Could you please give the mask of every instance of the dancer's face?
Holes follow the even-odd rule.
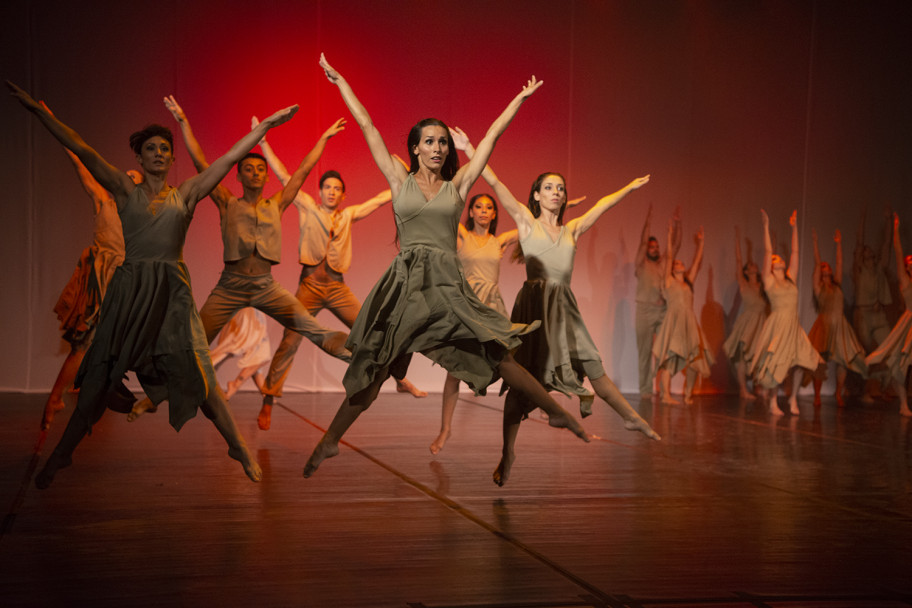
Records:
[[[782,257],[778,255],[772,255],[772,260],[771,269],[774,275],[778,273],[778,276],[783,276],[786,268],[785,263]]]
[[[476,225],[488,231],[491,222],[496,216],[496,212],[493,201],[487,197],[481,197],[475,201],[469,211],[469,214],[473,219]]]
[[[253,157],[244,160],[237,174],[237,178],[244,188],[251,189],[261,189],[264,187],[268,177],[267,164],[261,159]]]
[[[870,269],[873,269],[875,265],[876,259],[874,252],[870,247],[864,246],[862,253],[862,257],[863,265]]]
[[[821,262],[820,267],[820,271],[821,279],[827,282],[831,282],[833,277],[832,269],[827,262]]]
[[[535,197],[543,210],[547,210],[555,214],[559,213],[566,200],[565,188],[565,184],[562,178],[556,175],[548,175],[542,182],[539,191],[535,193]]]
[[[759,281],[760,276],[759,267],[755,263],[751,262],[746,265],[745,273],[748,280]]]
[[[674,278],[682,279],[686,272],[686,268],[684,264],[681,260],[676,259],[673,263],[672,271]]]
[[[659,245],[657,240],[653,238],[648,239],[646,254],[647,258],[654,262],[659,260],[660,256],[660,250]]]
[[[160,175],[167,174],[173,163],[173,152],[171,146],[166,139],[159,136],[154,136],[143,142],[137,160],[144,173],[155,175]]]
[[[329,177],[324,180],[320,190],[320,196],[322,205],[330,211],[334,210],[343,202],[345,197],[344,186],[341,180],[333,177]]]
[[[413,148],[413,152],[418,158],[419,166],[427,168],[436,173],[440,172],[444,164],[449,153],[448,136],[446,129],[438,125],[430,125],[422,128],[419,143]]]

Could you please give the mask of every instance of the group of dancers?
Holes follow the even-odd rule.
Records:
[[[249,333],[253,347],[229,393],[265,363],[262,323],[249,308],[268,314],[286,328],[267,375],[257,379],[265,398],[257,421],[261,430],[270,428],[273,399],[279,395],[302,336],[349,365],[343,379],[346,397],[303,469],[306,478],[339,450],[338,444],[349,427],[376,398],[383,383],[393,375],[399,391],[424,396],[405,376],[412,354],[418,351],[446,369],[441,429],[430,450],[439,453],[449,437],[459,381],[479,394],[500,377],[506,394],[503,417],[503,451],[492,478],[502,486],[511,474],[520,424],[535,407],[543,409],[551,426],[568,429],[585,442],[591,439],[577,419],[552,399],[549,390],[579,397],[582,417],[589,415],[596,395],[622,418],[625,428],[661,439],[609,379],[569,286],[578,239],[610,208],[650,181],[647,175],[602,198],[576,220],[562,221],[568,202],[566,181],[560,173],[545,172],[534,181],[526,206],[518,201],[487,164],[496,143],[525,101],[543,85],[533,76],[474,147],[465,133],[434,118],[420,121],[408,132],[408,164],[392,154],[347,81],[321,56],[320,65],[355,119],[390,189],[359,205],[341,207],[346,188],[338,171],[321,176],[319,204],[300,190],[330,139],[345,128],[345,118],[333,122],[291,175],[264,140],[268,131],[293,118],[295,105],[257,122],[229,151],[210,164],[175,98],[166,98],[198,174],[175,187],[167,182],[175,151],[170,129],[152,124],[129,138],[141,171],[127,174],[111,166],[74,131],[19,87],[8,82],[12,94],[66,147],[96,205],[96,244],[85,252],[70,286],[79,294],[62,296],[59,308],[72,349],[48,402],[42,423],[45,429],[60,408],[69,374],[79,391],[76,406],[61,439],[35,479],[39,489],[49,487],[58,470],[71,464],[73,451],[108,407],[134,418],[168,400],[170,424],[177,430],[200,409],[211,419],[249,478],[257,482],[263,474],[237,427],[215,375],[209,344],[234,317],[234,327],[213,351],[218,359],[239,349],[228,336]],[[686,369],[685,401],[692,400],[695,374],[707,375],[713,359],[693,311],[693,283],[703,255],[703,231],[697,233],[695,258],[689,270],[674,257],[680,244],[680,219],[669,222],[665,257],[645,225],[637,266],[637,335],[640,348],[641,393],[651,392],[651,372],[658,374],[663,400],[670,400],[670,376]],[[792,259],[788,268],[772,251],[767,218],[763,213],[766,253],[760,279],[746,267],[741,293],[753,290],[759,299],[744,302],[743,318],[769,300],[772,313],[764,320],[737,321],[730,356],[764,388],[777,387],[792,367],[815,371],[821,359],[797,322],[797,228],[793,213]],[[361,306],[343,280],[351,261],[351,225],[392,200],[399,252]],[[209,195],[219,210],[225,266],[217,285],[197,312],[181,250],[197,202]],[[272,279],[271,266],[279,262],[281,215],[293,201],[299,209],[301,279],[295,296]],[[501,256],[512,242],[528,273],[509,319],[497,286]],[[472,198],[465,227],[459,222],[468,193],[479,176],[489,184],[517,229],[496,235],[498,206],[493,195]],[[350,334],[326,329],[312,317],[325,307],[350,328]],[[99,233],[116,240],[113,212],[119,215],[122,255],[110,254],[99,245]],[[279,175],[284,187],[269,199],[263,196],[268,164]],[[132,369],[147,396],[138,404],[122,382]],[[220,183],[234,165],[244,193],[239,199]],[[909,366],[908,337],[905,352],[879,355],[888,364]],[[820,276],[821,295],[834,289],[830,282]],[[912,295],[907,275],[902,293]],[[460,167],[458,151],[469,160]],[[587,377],[595,394],[582,385]],[[250,152],[258,144],[264,155]]]
[[[780,386],[788,396],[789,412],[798,415],[797,394],[800,385],[813,382],[815,407],[821,405],[821,389],[830,362],[836,367],[836,402],[843,407],[847,399],[846,377],[850,370],[866,380],[863,401],[872,401],[872,393],[885,394],[890,387],[899,399],[901,415],[912,416],[907,399],[907,384],[912,358],[912,287],[912,256],[904,256],[900,239],[898,214],[888,214],[891,233],[886,234],[879,258],[864,242],[864,221],[860,223],[853,270],[856,297],[854,329],[845,316],[845,297],[841,287],[843,265],[841,232],[835,231],[836,259],[835,268],[821,259],[816,231],[812,231],[814,254],[813,291],[818,316],[808,334],[799,323],[797,283],[799,254],[797,211],[790,215],[791,234],[789,263],[774,252],[767,213],[761,209],[764,249],[761,265],[742,259],[740,230],[736,229],[735,255],[741,307],[722,349],[734,366],[742,400],[758,397],[747,388],[749,379],[774,416],[784,415],[777,402]],[[637,334],[640,359],[640,396],[650,398],[656,381],[661,402],[676,403],[669,391],[669,377],[685,369],[684,401],[691,403],[696,375],[708,376],[714,359],[693,310],[693,283],[703,254],[703,229],[695,235],[695,257],[689,269],[675,257],[680,246],[680,219],[677,212],[668,225],[666,253],[662,255],[656,238],[649,236],[650,213],[644,226],[637,261]],[[890,242],[895,252],[899,287],[907,309],[890,330],[885,309],[892,302],[886,274]]]

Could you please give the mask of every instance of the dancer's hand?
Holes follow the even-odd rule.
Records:
[[[450,127],[450,133],[453,139],[456,150],[465,151],[470,144],[471,146],[469,138],[465,132],[458,127]]]
[[[285,108],[276,112],[262,122],[268,124],[270,128],[283,124],[291,119],[299,109],[299,106],[297,104]]]
[[[841,231],[837,229],[834,233],[834,242],[839,243],[841,243],[842,238],[841,233]]]
[[[323,68],[325,74],[329,81],[336,85],[342,79],[341,75],[335,69],[331,67],[327,60],[325,59],[325,55],[321,53],[319,64],[321,68]]]
[[[767,212],[763,209],[761,209],[761,218],[762,226],[766,229],[768,229],[769,225],[769,218]]]
[[[704,227],[702,226],[701,225],[698,231],[695,235],[695,243],[698,244],[698,245],[704,241]]]
[[[646,175],[646,176],[638,178],[632,181],[628,186],[631,190],[635,190],[639,188],[648,183],[650,179],[650,175]]]
[[[328,140],[337,134],[344,130],[347,121],[343,118],[341,118],[336,121],[323,133],[322,137]]]
[[[41,106],[25,91],[7,79],[6,84],[10,91],[12,97],[16,98],[25,108],[31,111],[39,110]]]
[[[178,123],[182,123],[186,121],[186,115],[176,100],[173,95],[165,96],[163,100],[166,107]]]
[[[251,130],[255,129],[260,123],[259,119],[255,115],[251,117],[251,127],[250,125]],[[258,145],[262,145],[266,143],[266,137],[265,135],[259,140]]]
[[[795,227],[797,223],[797,210],[793,210],[792,214],[790,215],[789,222],[790,226]]]
[[[535,76],[533,75],[530,80],[527,81],[527,85],[522,89],[521,96],[523,98],[527,98],[533,94],[543,83],[543,81],[536,80]]]

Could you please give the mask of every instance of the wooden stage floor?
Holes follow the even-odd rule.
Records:
[[[325,462],[313,478],[303,479],[302,466],[341,401],[338,394],[287,394],[275,411],[270,432],[256,429],[257,396],[244,392],[233,399],[234,414],[266,474],[259,485],[248,481],[211,424],[200,415],[176,435],[163,411],[128,424],[123,416],[109,411],[48,490],[36,490],[30,479],[58,439],[69,412],[60,414],[42,446],[37,429],[44,395],[0,394],[0,500],[5,510],[0,545],[0,606],[293,606],[498,607],[643,606],[891,607],[912,605],[912,422],[899,417],[896,405],[836,407],[831,398],[818,410],[802,399],[801,414],[773,420],[762,408],[730,397],[701,397],[693,407],[640,404],[640,411],[665,438],[660,444],[628,432],[603,405],[583,424],[600,438],[588,445],[545,424],[536,413],[522,427],[512,479],[501,489],[490,480],[500,451],[500,398],[464,396],[457,409],[454,435],[440,456],[427,451],[439,425],[440,395],[420,399],[386,393],[353,427],[339,456]]]

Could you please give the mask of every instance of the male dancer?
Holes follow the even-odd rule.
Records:
[[[352,327],[362,306],[344,281],[344,274],[350,267],[352,255],[351,224],[370,215],[392,199],[388,189],[360,204],[341,208],[346,196],[345,185],[340,174],[333,169],[322,174],[319,183],[319,203],[303,191],[298,192],[294,200],[299,212],[300,237],[299,242],[299,258],[302,268],[296,296],[312,316],[324,309],[329,310],[348,327]],[[281,343],[273,357],[265,383],[263,404],[258,417],[258,427],[267,431],[271,424],[271,412],[275,397],[282,397],[282,389],[301,341],[300,335],[286,329]],[[269,165],[282,183],[288,184],[291,177],[284,165],[264,138],[259,144]],[[427,393],[418,389],[406,378],[397,379],[397,391],[410,393],[416,397],[425,397]],[[259,121],[254,117],[252,127]]]
[[[339,119],[322,135],[315,146],[303,160],[284,188],[269,198],[263,198],[263,191],[267,178],[266,160],[257,153],[249,153],[237,164],[237,178],[245,193],[238,199],[222,183],[209,194],[219,211],[224,249],[224,269],[219,281],[200,310],[207,339],[210,343],[238,310],[249,306],[262,311],[289,329],[305,336],[330,355],[348,361],[351,353],[344,346],[349,334],[328,329],[320,325],[298,300],[272,277],[271,267],[280,261],[281,247],[281,217],[321,155],[328,140],[344,129],[345,119]],[[185,114],[171,95],[163,100],[180,126],[184,141],[196,169],[200,173],[208,166],[202,149],[194,135]],[[155,411],[158,406],[146,399],[136,404],[127,419],[132,421],[146,411]]]
[[[651,204],[642,230],[640,243],[635,260],[635,275],[637,279],[636,296],[636,334],[638,354],[639,388],[641,399],[650,399],[654,391],[654,372],[652,364],[652,348],[654,338],[664,318],[666,307],[663,290],[665,276],[664,257],[661,253],[658,240],[649,234],[652,209]],[[680,245],[681,233],[681,221],[678,207],[673,216],[674,228],[673,245],[676,250]],[[672,251],[664,255],[675,255]]]

